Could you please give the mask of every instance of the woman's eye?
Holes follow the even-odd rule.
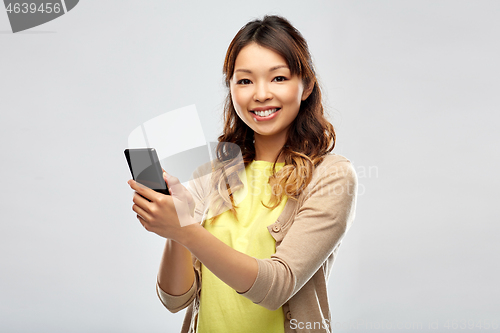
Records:
[[[286,80],[286,77],[282,76],[278,76],[274,78],[273,81],[280,82],[282,82]]]
[[[249,84],[252,82],[248,79],[240,79],[242,80],[238,80],[237,83],[238,84],[242,84],[244,85]]]

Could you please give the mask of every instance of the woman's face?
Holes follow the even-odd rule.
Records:
[[[254,132],[256,140],[259,135],[271,137],[284,143],[287,131],[291,124],[298,114],[301,102],[309,96],[310,90],[305,91],[302,81],[297,75],[292,76],[285,59],[277,53],[254,42],[241,49],[236,59],[234,74],[230,81],[230,88],[233,104],[238,115]]]

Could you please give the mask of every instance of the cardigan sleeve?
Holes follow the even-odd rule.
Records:
[[[197,291],[198,285],[197,278],[195,277],[193,284],[189,290],[185,293],[177,296],[171,295],[162,290],[157,280],[156,287],[157,295],[162,303],[170,312],[175,313],[187,307],[193,300],[195,296],[195,292]]]
[[[357,178],[356,173],[350,161],[344,160],[332,164],[324,169],[319,168],[318,172],[305,190],[309,189],[302,204],[298,209],[292,225],[270,259],[256,259],[258,263],[258,275],[252,287],[247,291],[241,294],[253,302],[273,311],[282,306],[301,289],[325,262],[339,244],[353,221],[355,213],[357,186]]]

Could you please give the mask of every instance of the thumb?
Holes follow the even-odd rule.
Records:
[[[163,171],[163,177],[168,187],[171,194],[177,194],[178,190],[177,188],[180,184],[179,179],[169,174],[164,170]]]
[[[163,172],[163,177],[164,179],[170,187],[171,186],[175,184],[176,178],[169,174],[163,169],[162,168]]]

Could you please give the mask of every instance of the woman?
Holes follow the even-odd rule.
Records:
[[[250,22],[239,31],[228,48],[223,70],[228,91],[225,107],[225,125],[223,134],[219,137],[218,156],[219,167],[214,169],[209,183],[202,181],[203,167],[195,174],[188,191],[174,176],[163,174],[173,196],[166,196],[139,186],[133,181],[128,182],[135,191],[133,209],[145,228],[167,239],[158,277],[157,292],[163,304],[173,313],[188,307],[181,332],[330,332],[330,313],[326,287],[331,269],[342,239],[354,219],[357,184],[356,172],[348,159],[332,153],[335,143],[335,131],[324,116],[321,95],[306,42],[298,31],[286,19],[276,16],[266,16],[262,19]],[[236,144],[241,149],[244,165],[238,165],[232,158],[226,143]],[[247,182],[240,181],[244,172]]]

